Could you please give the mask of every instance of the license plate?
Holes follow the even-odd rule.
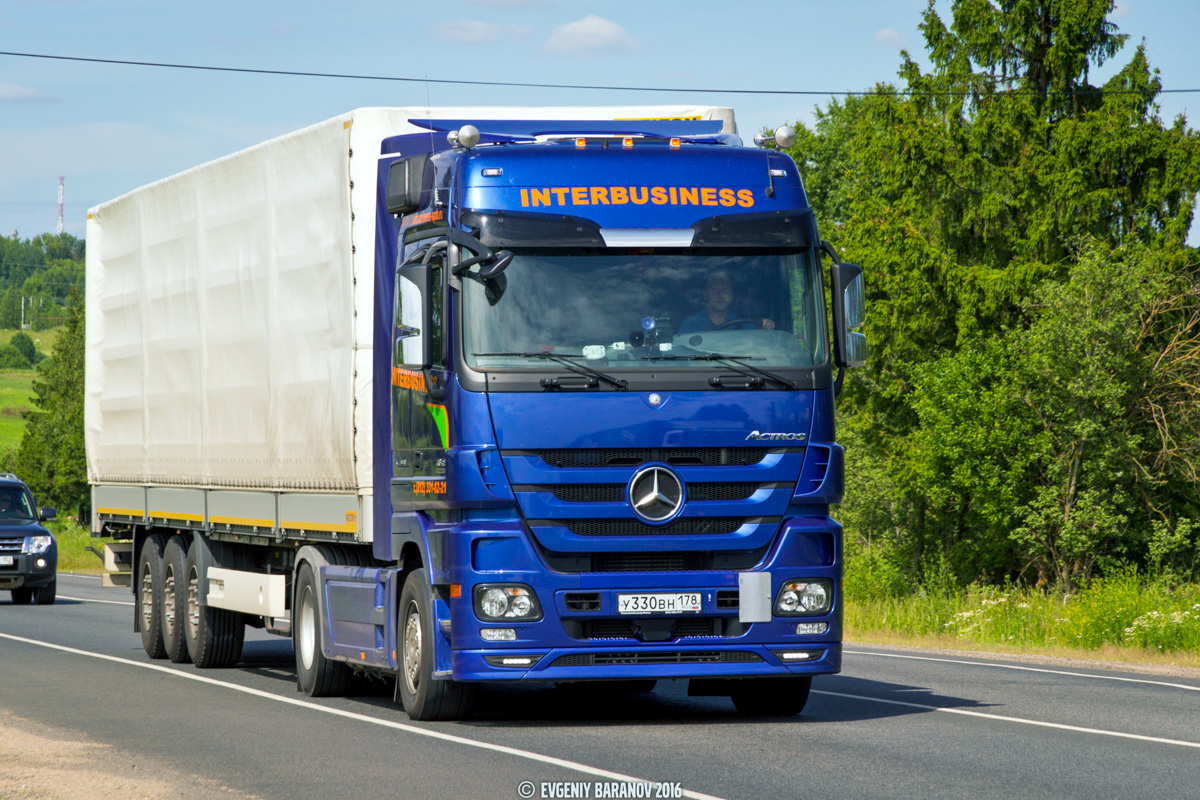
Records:
[[[13,566],[15,562],[14,556],[0,556],[0,566]]]
[[[618,613],[623,614],[649,614],[696,613],[702,611],[701,593],[697,592],[680,593],[628,594],[618,594]]]

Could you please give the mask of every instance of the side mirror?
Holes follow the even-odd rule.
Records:
[[[56,510],[51,507],[48,507],[40,509],[39,521],[52,521],[56,520]]]
[[[852,368],[864,365],[867,361],[868,351],[866,336],[857,330],[865,323],[865,287],[862,268],[854,264],[837,261],[831,267],[835,355],[835,364],[840,368]]]
[[[494,278],[500,275],[509,265],[515,256],[511,251],[506,250],[502,250],[495,253],[492,260],[484,265],[479,271],[480,277],[486,280]]]
[[[403,305],[400,318],[406,320],[421,320],[421,327],[403,325],[396,330],[396,343],[400,363],[418,365],[425,369],[432,364],[432,337],[423,333],[431,327],[430,302],[432,287],[432,270],[427,263],[404,264],[396,271],[396,281],[398,286],[402,283],[411,284],[411,288],[402,288],[398,295]]]
[[[424,188],[429,154],[420,154],[396,160],[389,167],[385,202],[388,213],[396,215],[409,213],[421,208],[421,198]]]

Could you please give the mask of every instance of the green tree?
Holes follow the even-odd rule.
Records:
[[[1097,542],[1101,556],[1144,553],[1137,542],[1154,518],[1172,526],[1197,479],[1188,472],[1198,440],[1194,423],[1196,382],[1188,372],[1192,273],[1195,256],[1185,245],[1200,184],[1200,139],[1182,117],[1164,124],[1155,101],[1162,86],[1141,45],[1102,87],[1089,81],[1094,67],[1120,56],[1125,39],[1108,18],[1114,3],[1088,0],[956,0],[945,23],[930,1],[921,20],[930,71],[903,52],[897,85],[878,85],[870,95],[828,103],[792,147],[825,237],[866,268],[872,361],[849,376],[839,410],[841,430],[852,431],[864,464],[887,466],[887,481],[873,481],[871,511],[847,501],[848,522],[872,527],[857,533],[868,541],[887,541],[915,571],[926,554],[938,552],[966,579],[1015,574],[1031,561],[1051,579],[1069,582],[1091,573],[1097,561],[1068,561],[1077,541]],[[1137,331],[1102,340],[1123,353],[1097,367],[1094,392],[1133,379],[1104,370],[1153,364],[1142,390],[1123,396],[1134,406],[1117,416],[1097,395],[1062,393],[1063,386],[1090,375],[1070,360],[1090,352],[1066,347],[1065,330],[1087,328],[1045,303],[1066,301],[1080,257],[1073,243],[1086,239],[1106,253],[1134,247],[1152,291],[1136,309]],[[1095,468],[1095,482],[1070,492],[1070,461],[1051,443],[1065,439],[1064,421],[1045,408],[1018,401],[1021,375],[1035,398],[1054,398],[1095,426],[1075,425],[1089,457],[1101,458],[1096,441],[1126,442],[1124,478]],[[1033,330],[1049,338],[1051,319],[1059,327],[1060,358],[1038,365],[1024,349]],[[1135,483],[1117,486],[1144,464]],[[1124,269],[1125,255],[1113,257],[1113,269]],[[1162,361],[1137,360],[1153,350]]]
[[[56,339],[52,355],[33,384],[35,410],[28,415],[26,431],[15,460],[15,466],[40,500],[64,509],[75,509],[86,499],[87,489],[86,459],[84,444],[84,315],[82,305],[77,303],[69,311],[66,324]]]
[[[17,288],[9,288],[0,299],[0,328],[7,330],[19,330],[21,326],[21,301]]]
[[[18,332],[10,339],[9,344],[20,352],[21,355],[25,358],[29,365],[35,364],[37,359],[37,352],[35,344],[30,336],[23,332]]]

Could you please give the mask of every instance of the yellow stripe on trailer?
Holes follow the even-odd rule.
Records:
[[[159,511],[151,510],[147,516],[154,518],[161,518],[196,522],[203,522],[205,516],[171,511]]]
[[[273,520],[264,519],[233,517],[212,515],[208,518],[210,522],[216,524],[227,524],[254,527],[273,527],[274,523]]]
[[[102,514],[128,516],[144,517],[145,513],[142,509],[133,509],[113,508],[97,507],[97,513]]]
[[[317,531],[328,532],[346,532],[353,533],[357,531],[357,525],[356,521],[345,524],[334,524],[310,522],[298,521],[282,521],[279,526],[284,529]]]

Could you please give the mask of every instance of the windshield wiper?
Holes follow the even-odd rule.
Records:
[[[492,356],[497,357],[514,357],[535,358],[553,361],[566,366],[574,372],[581,375],[591,375],[603,381],[614,388],[622,390],[628,388],[628,382],[622,379],[618,379],[584,364],[571,360],[580,358],[584,356],[568,355],[539,351],[532,352],[472,353],[476,357]],[[554,385],[543,382],[543,384],[548,386]]]
[[[754,375],[734,369],[749,378],[755,375],[766,378],[793,389],[801,388],[799,383],[766,370],[744,362],[750,360],[751,356],[734,356],[711,352],[703,355],[662,355],[646,358],[646,360],[678,360],[701,361],[719,361],[748,370]]]

